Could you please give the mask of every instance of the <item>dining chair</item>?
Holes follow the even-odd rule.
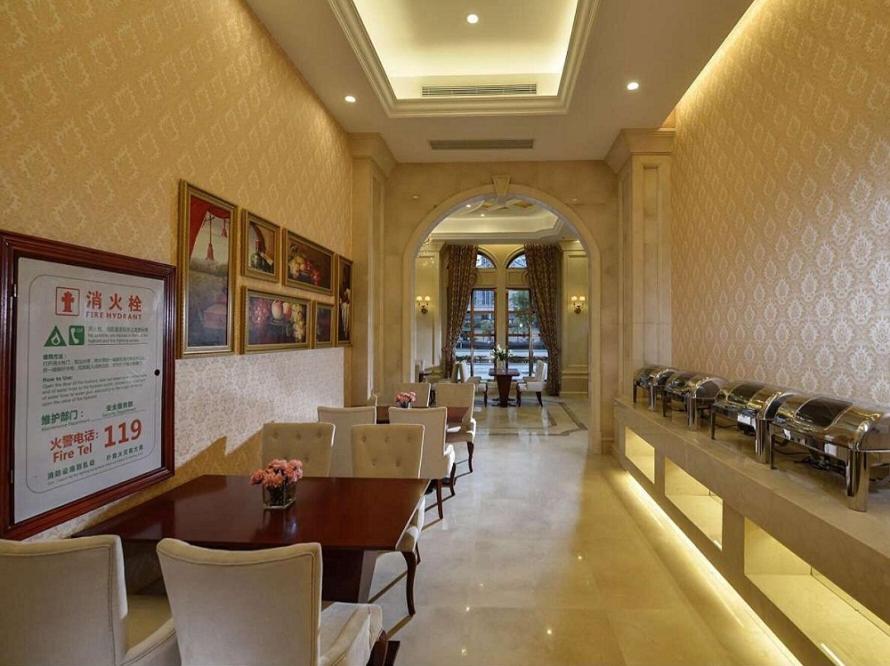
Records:
[[[317,407],[318,421],[335,425],[335,430],[330,477],[353,477],[352,447],[351,432],[355,425],[376,424],[376,406],[363,406],[361,407],[340,408],[330,407]]]
[[[437,391],[437,406],[450,407],[463,407],[468,408],[461,423],[457,425],[448,427],[446,431],[446,443],[466,442],[468,451],[468,463],[470,472],[473,472],[473,459],[477,424],[473,414],[476,385],[472,383],[451,383],[439,385]]]
[[[396,407],[389,407],[389,423],[419,424],[424,426],[424,434],[420,473],[420,478],[431,479],[435,485],[439,518],[443,518],[442,484],[444,478],[448,478],[452,496],[454,496],[455,470],[455,453],[452,445],[444,443],[447,420],[447,408],[439,407],[424,409],[404,409]]]
[[[373,654],[377,657],[386,650],[386,636],[382,628],[382,610],[376,605],[335,603],[322,611],[322,555],[320,543],[307,543],[262,550],[230,551],[197,547],[175,539],[163,539],[158,544],[157,551],[176,626],[183,666],[235,665],[244,666],[320,666],[324,665],[365,666]]]
[[[489,383],[480,376],[471,374],[471,367],[468,361],[462,360],[455,363],[455,374],[457,383],[473,383],[477,386],[476,394],[482,394],[484,400],[484,404],[487,406],[489,387]],[[494,391],[497,391],[496,383],[494,383]]]
[[[299,459],[303,464],[303,472],[306,477],[330,477],[333,451],[335,428],[334,424],[323,422],[314,423],[267,423],[262,428],[262,466],[275,459]]]
[[[521,405],[521,393],[524,391],[535,392],[540,406],[543,406],[542,397],[542,393],[545,389],[548,373],[548,364],[541,360],[536,360],[534,368],[534,375],[523,378],[517,385],[517,405]]]
[[[352,429],[354,476],[368,478],[419,478],[424,438],[424,426],[415,424],[357,425]],[[407,565],[406,594],[409,614],[415,615],[414,594],[414,583],[417,566],[420,562],[419,540],[424,524],[425,498],[421,497],[413,516],[395,549],[402,553]]]
[[[396,385],[396,392],[414,392],[416,396],[415,406],[423,408],[429,407],[431,390],[432,385],[428,382],[404,382]]]
[[[0,663],[18,666],[46,666],[80,664],[95,666],[177,666],[180,662],[176,634],[166,597],[150,595],[126,595],[121,541],[116,535],[97,536],[24,543],[0,539]]]

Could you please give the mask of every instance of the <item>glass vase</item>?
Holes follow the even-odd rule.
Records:
[[[286,483],[281,486],[275,487],[263,487],[263,502],[266,509],[280,510],[285,509],[292,505],[295,501],[295,497],[296,483]]]

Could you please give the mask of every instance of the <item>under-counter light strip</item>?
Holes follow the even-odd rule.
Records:
[[[628,495],[637,499],[639,503],[653,518],[660,526],[665,527],[677,537],[678,542],[684,546],[684,551],[698,570],[704,571],[722,604],[726,607],[740,625],[745,625],[728,605],[730,599],[744,610],[753,624],[769,639],[790,663],[802,666],[799,661],[760,617],[722,575],[675,522],[670,517],[638,481],[629,473],[625,471],[622,475],[626,487],[631,491]],[[839,666],[847,666],[838,658],[837,662]],[[823,644],[827,654],[831,651]]]

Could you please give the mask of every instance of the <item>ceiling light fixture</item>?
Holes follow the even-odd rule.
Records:
[[[479,21],[479,17],[476,13],[471,13],[466,16],[466,20],[468,24],[474,25],[478,23]]]
[[[635,81],[631,81],[627,83],[626,87],[628,91],[636,91],[640,86],[639,82]]]
[[[353,104],[358,100],[352,95],[347,95],[343,99],[348,103]]]

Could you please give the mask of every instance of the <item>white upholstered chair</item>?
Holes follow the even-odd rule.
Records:
[[[199,548],[178,540],[164,539],[158,544],[157,551],[177,630],[183,666],[365,666],[375,649],[385,651],[385,646],[377,646],[387,638],[382,630],[382,611],[377,605],[335,603],[321,611],[322,557],[320,544],[312,543],[263,550],[233,551]]]
[[[452,497],[454,493],[455,457],[453,446],[445,443],[445,436],[447,417],[447,408],[441,407],[422,409],[406,409],[389,407],[389,421],[393,424],[405,423],[424,425],[424,431],[422,455],[419,478],[430,479],[435,483],[439,519],[443,517],[442,487],[444,478],[448,478]]]
[[[335,429],[332,423],[266,423],[262,430],[262,466],[274,459],[298,459],[302,461],[304,475],[311,477],[326,477],[330,475]]]
[[[539,405],[543,406],[542,397],[542,393],[545,389],[548,373],[548,364],[541,360],[536,360],[534,368],[534,375],[522,379],[517,386],[517,404],[521,404],[521,395],[523,391],[531,392],[535,392]]]
[[[437,389],[437,406],[448,407],[466,407],[467,411],[461,424],[447,427],[446,438],[446,443],[466,442],[468,450],[468,457],[469,471],[473,472],[473,458],[475,437],[477,424],[473,414],[476,385],[472,383],[451,383],[447,384],[440,384]]]
[[[424,426],[415,424],[357,425],[352,429],[354,476],[366,478],[420,478],[420,470],[424,437]],[[397,546],[406,561],[407,569],[406,591],[408,611],[411,615],[415,615],[414,596],[413,591],[416,568],[420,561],[419,542],[424,523],[425,501],[423,496]]]
[[[330,423],[335,426],[335,432],[330,477],[353,477],[352,445],[351,432],[355,425],[376,424],[376,407],[372,406],[346,408],[322,407],[317,408],[319,422]]]
[[[420,407],[428,407],[430,403],[430,397],[432,385],[428,382],[404,382],[396,385],[396,392],[414,392],[416,396],[416,400],[413,406]]]
[[[471,374],[470,363],[466,361],[458,361],[455,365],[455,373],[456,381],[460,383],[472,383],[476,385],[476,394],[483,395],[485,404],[487,405],[489,388],[489,383],[480,376]],[[497,393],[497,386],[494,382],[494,392]]]
[[[180,664],[175,631],[166,599],[162,596],[138,595],[126,596],[122,549],[119,537],[110,535],[27,543],[0,540],[0,664],[15,666],[45,666],[82,664],[92,666],[174,666]]]

